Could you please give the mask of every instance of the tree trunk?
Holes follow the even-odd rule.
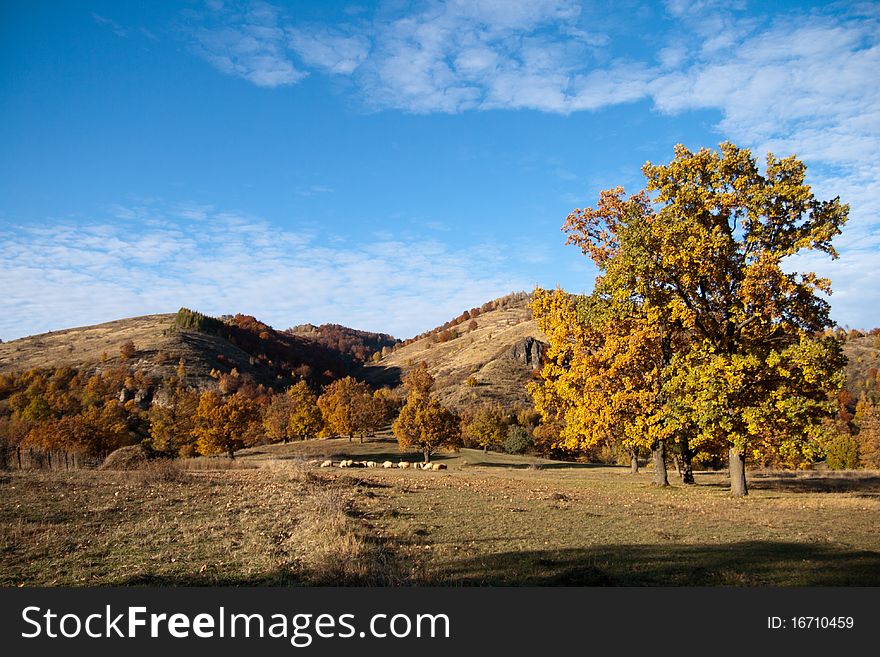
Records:
[[[736,497],[742,497],[748,495],[745,473],[745,455],[735,447],[731,447],[729,451],[729,466],[731,486],[731,494]]]
[[[669,486],[666,466],[665,441],[657,441],[654,445],[652,450],[653,456],[653,465],[654,469],[653,484],[659,486]]]
[[[234,455],[234,450],[230,448],[228,451],[228,457],[232,460],[234,460],[235,456]]]
[[[359,434],[359,441],[362,445],[364,438],[363,434]]]
[[[677,476],[678,475],[681,479],[682,475],[682,471],[679,456],[676,454],[673,455],[673,460]]]
[[[689,446],[689,441],[686,436],[680,440],[681,459],[682,469],[681,474],[682,482],[685,484],[695,484],[692,461],[693,459],[693,454]]]
[[[638,455],[637,450],[632,450],[630,454],[631,456],[631,467],[630,474],[637,474],[639,471]]]
[[[430,449],[426,448],[424,448],[424,462],[426,463],[430,463],[430,459],[431,453]]]
[[[20,445],[16,447],[16,452],[18,468],[20,471],[22,468],[21,449]]]
[[[352,432],[351,434],[350,432],[348,436],[349,438],[349,442],[352,442],[353,436]]]

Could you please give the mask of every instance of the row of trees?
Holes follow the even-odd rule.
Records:
[[[841,341],[828,334],[830,283],[812,273],[783,272],[784,260],[802,251],[816,250],[837,257],[831,241],[847,219],[848,207],[838,200],[818,201],[805,183],[805,166],[794,157],[779,159],[769,154],[763,175],[749,151],[724,142],[717,153],[706,148],[695,153],[679,145],[670,165],[644,165],[647,189],[627,198],[621,187],[602,192],[597,207],[574,211],[563,225],[569,240],[591,258],[599,272],[593,294],[575,297],[562,291],[537,290],[533,300],[534,316],[551,341],[540,382],[530,388],[544,424],[557,436],[556,445],[573,453],[603,442],[624,446],[635,459],[642,448],[653,451],[656,483],[666,484],[666,451],[674,449],[684,466],[684,481],[693,481],[691,466],[695,452],[728,453],[733,495],[746,495],[745,464],[746,458],[795,466],[821,458],[844,380]]]
[[[215,387],[201,392],[186,385],[186,369],[181,361],[175,374],[160,381],[142,371],[131,371],[124,366],[110,367],[88,374],[67,366],[49,372],[36,370],[0,375],[0,442],[4,448],[26,448],[77,454],[97,460],[120,446],[141,442],[165,453],[186,456],[198,454],[229,453],[258,442],[288,441],[328,435],[364,436],[389,423],[402,402],[387,388],[374,391],[366,384],[348,377],[332,382],[319,397],[303,379],[282,393],[276,393],[233,370],[226,374],[217,373]]]
[[[224,392],[221,386],[198,394],[177,383],[167,402],[150,408],[150,439],[155,449],[185,456],[196,454],[226,454],[233,458],[236,451],[261,442],[284,442],[334,435],[363,438],[388,423],[401,404],[387,387],[374,391],[365,383],[347,377],[332,382],[319,397],[303,379],[281,393],[265,392],[259,388],[242,387]]]
[[[500,447],[516,418],[499,407],[483,407],[460,417],[430,395],[434,381],[423,362],[404,379],[405,400],[387,388],[373,390],[366,383],[347,377],[331,382],[318,394],[304,378],[282,392],[274,392],[233,369],[229,372],[212,371],[216,384],[210,389],[201,391],[188,385],[187,370],[181,359],[173,375],[159,379],[129,365],[106,366],[89,373],[65,366],[50,372],[37,370],[0,375],[0,439],[4,446],[56,451],[98,460],[117,447],[141,442],[160,452],[182,456],[225,453],[232,457],[239,449],[262,442],[280,442],[335,435],[362,440],[397,418],[393,429],[403,447],[420,449],[427,458],[440,447],[456,447],[463,444],[492,448]]]

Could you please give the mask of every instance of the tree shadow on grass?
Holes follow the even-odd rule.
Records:
[[[366,381],[374,387],[388,386],[394,388],[402,384],[402,369],[396,366],[374,365],[369,366],[364,366],[354,372],[355,378]]]
[[[586,586],[880,586],[880,553],[845,549],[828,545],[754,541],[720,545],[609,545],[567,550],[498,553],[450,563],[436,571],[436,585]]]
[[[880,553],[839,548],[834,546],[779,542],[754,541],[720,545],[637,545],[607,545],[576,549],[496,553],[440,565],[429,578],[395,583],[405,585],[472,586],[873,586],[880,585]],[[160,575],[139,574],[113,584],[124,586],[302,586],[315,585],[293,571],[278,570],[265,573],[239,575],[207,572],[182,575]],[[320,581],[320,585],[362,585],[355,581],[340,582]]]
[[[868,494],[880,494],[880,476],[874,475],[839,475],[824,473],[812,476],[807,476],[796,473],[755,474],[748,480],[749,487],[755,490],[771,490],[791,492],[818,493],[841,493],[852,492]]]
[[[171,586],[190,587],[219,586],[242,587],[267,586],[304,586],[308,584],[293,573],[288,571],[277,570],[265,573],[242,575],[202,573],[204,574],[168,575],[138,574],[111,584],[115,586]]]

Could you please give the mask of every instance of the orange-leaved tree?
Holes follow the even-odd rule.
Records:
[[[260,408],[257,401],[239,393],[224,397],[218,390],[211,390],[201,393],[195,416],[196,425],[192,433],[196,437],[198,451],[205,455],[226,453],[233,460],[236,451],[253,444],[257,436],[256,428],[260,420]]]
[[[382,420],[383,414],[380,401],[376,399],[368,385],[349,376],[332,382],[317,401],[326,427],[336,435],[348,435],[350,442],[356,434],[362,443],[366,434],[374,431]]]
[[[457,447],[461,440],[461,423],[457,415],[434,399],[430,393],[434,380],[423,361],[404,378],[404,385],[408,393],[406,402],[392,426],[392,430],[401,448],[416,447],[422,450],[425,462],[430,462],[431,455],[441,447],[452,448]]]

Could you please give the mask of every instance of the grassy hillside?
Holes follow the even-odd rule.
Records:
[[[176,314],[158,314],[119,320],[96,325],[49,332],[0,344],[0,373],[72,366],[87,370],[121,365],[157,378],[173,375],[181,358],[185,364],[188,384],[202,388],[212,383],[211,371],[230,372],[233,368],[261,383],[272,384],[289,377],[294,369],[306,366],[310,375],[320,379],[325,371],[337,377],[349,372],[351,360],[336,351],[307,338],[276,331],[250,317],[240,315],[226,323],[218,322],[208,330],[181,329]],[[125,359],[121,354],[122,346],[129,341],[135,345],[135,354]]]
[[[482,313],[474,319],[477,328],[470,329],[471,321],[458,325],[459,336],[442,342],[439,331],[435,331],[397,349],[366,368],[365,378],[375,383],[394,383],[393,376],[403,375],[421,362],[426,362],[429,370],[436,380],[434,392],[443,403],[458,408],[495,401],[511,406],[530,401],[525,386],[533,377],[534,370],[540,366],[540,346],[548,340],[537,328],[525,298],[514,303]]]

